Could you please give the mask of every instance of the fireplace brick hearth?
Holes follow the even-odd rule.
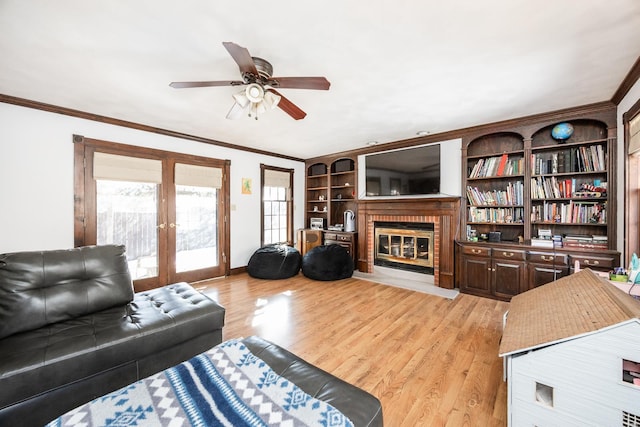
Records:
[[[375,243],[374,230],[374,222],[430,223],[434,224],[434,285],[453,290],[454,284],[454,241],[459,228],[460,199],[456,197],[438,197],[436,198],[398,199],[386,200],[359,200],[358,205],[358,227],[360,234],[358,241],[358,268],[361,272],[372,273],[374,268],[374,247]]]

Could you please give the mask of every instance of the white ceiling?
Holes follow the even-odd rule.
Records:
[[[418,131],[441,132],[611,99],[640,54],[640,0],[417,0],[373,1],[333,0],[306,2],[297,0],[247,1],[211,0],[0,0],[0,93],[238,145],[303,158],[364,147],[368,141],[390,142],[414,137]],[[221,43],[231,40],[272,63],[275,76],[324,76],[332,83],[329,91],[281,89],[281,93],[309,114],[297,122],[277,108],[258,119],[226,120],[237,87],[174,89],[167,85],[172,81],[239,80],[238,67]]]

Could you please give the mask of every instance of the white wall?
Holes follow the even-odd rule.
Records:
[[[624,251],[624,215],[625,207],[624,203],[625,187],[624,167],[626,154],[624,151],[624,128],[622,120],[622,115],[628,111],[640,98],[640,79],[633,86],[617,107],[617,163],[618,167],[617,172],[617,225],[617,247],[620,252]],[[621,259],[622,266],[627,266],[632,255],[623,253]]]
[[[28,250],[71,248],[73,244],[73,134],[81,135],[90,138],[227,160],[231,161],[230,193],[231,199],[231,244],[230,262],[231,268],[246,266],[250,256],[260,244],[260,163],[294,169],[294,230],[304,226],[304,208],[305,170],[304,163],[201,143],[12,105],[0,102],[0,253]],[[253,195],[241,195],[241,178],[251,178],[253,186]]]

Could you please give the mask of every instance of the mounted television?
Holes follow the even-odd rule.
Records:
[[[430,144],[399,149],[363,155],[365,175],[365,197],[412,196],[441,194],[441,144]]]

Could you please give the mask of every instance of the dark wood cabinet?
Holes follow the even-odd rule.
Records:
[[[461,262],[460,269],[462,275],[460,289],[463,292],[477,295],[491,297],[491,261],[490,257],[485,257],[469,255],[462,255],[460,261]]]
[[[461,278],[457,281],[461,292],[500,299],[508,300],[513,296],[521,292],[525,282],[525,272],[526,264],[524,251],[503,248],[499,249],[489,247],[462,245],[459,258]]]
[[[528,275],[527,285],[525,290],[532,289],[536,287],[556,280],[569,274],[568,255],[564,254],[550,253],[542,251],[530,251],[528,257],[527,275]]]
[[[525,252],[520,250],[498,249],[492,249],[492,295],[501,299],[509,299],[513,296],[521,292],[525,283]]]
[[[589,268],[595,271],[606,272],[619,265],[620,255],[617,251],[605,250],[595,253],[568,250],[563,248],[538,248],[523,244],[494,244],[486,242],[462,242],[458,242],[456,283],[461,292],[503,300],[507,300],[520,293],[551,282],[573,273],[577,261],[580,269]]]

